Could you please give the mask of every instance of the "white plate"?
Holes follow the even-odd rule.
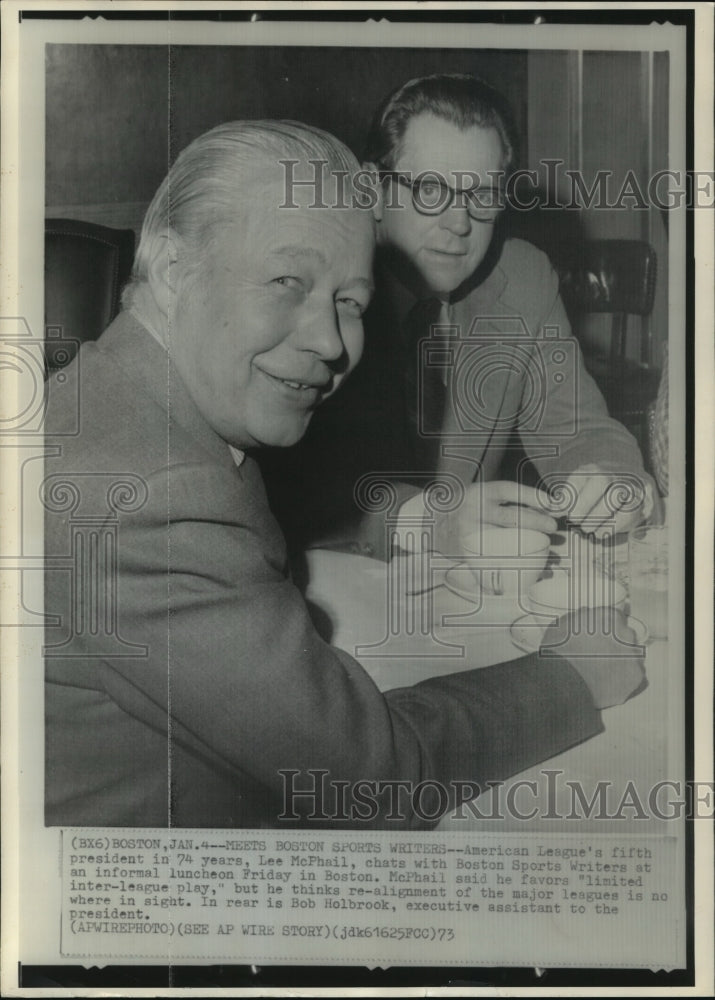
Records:
[[[471,569],[464,565],[458,565],[450,568],[445,574],[444,583],[448,590],[462,598],[476,605],[492,605],[496,602],[510,605],[516,603],[516,597],[509,595],[483,593],[475,581]]]
[[[537,652],[540,647],[547,628],[556,620],[556,616],[549,617],[544,615],[528,614],[516,620],[510,627],[510,633],[512,641],[518,648],[528,653]],[[637,645],[644,645],[647,641],[650,633],[644,622],[637,618],[627,617],[627,624],[633,630]]]
[[[555,621],[557,617],[549,617],[532,614],[527,614],[516,620],[510,627],[510,633],[512,641],[518,648],[528,653],[539,651],[544,635],[549,625]]]
[[[483,600],[483,596],[480,589],[476,583],[469,567],[457,565],[450,568],[445,575],[445,586],[451,591],[462,598],[475,604],[481,604]],[[472,586],[464,585],[466,580],[472,580]]]

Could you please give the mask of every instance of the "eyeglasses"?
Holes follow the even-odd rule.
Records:
[[[465,207],[471,219],[479,222],[490,223],[495,221],[504,206],[501,188],[491,186],[477,186],[466,189],[454,188],[437,178],[434,173],[428,171],[412,180],[411,175],[403,172],[388,170],[378,172],[381,179],[388,177],[411,191],[413,207],[422,215],[440,215],[457,200],[458,207]]]

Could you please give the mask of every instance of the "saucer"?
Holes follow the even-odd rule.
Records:
[[[516,603],[518,599],[517,595],[510,593],[484,593],[476,583],[471,569],[466,564],[459,564],[452,567],[445,573],[444,582],[447,589],[458,596],[476,605],[482,605],[486,602],[498,601]],[[523,589],[522,594],[525,600],[529,589],[527,584]],[[509,569],[507,573],[516,573],[517,569]],[[489,569],[482,571],[488,573]]]
[[[455,594],[460,597],[475,604],[481,604],[483,597],[481,591],[474,581],[474,577],[468,567],[458,565],[452,567],[446,572],[444,580],[446,587]],[[467,586],[464,582],[468,579],[472,581],[472,586]]]
[[[549,625],[558,619],[557,615],[551,615],[527,614],[516,620],[510,627],[510,635],[513,643],[520,649],[528,653],[536,652],[540,649],[544,635]],[[649,637],[649,630],[643,621],[634,617],[627,617],[626,622],[634,633],[636,645],[645,645]]]
[[[550,576],[544,578],[533,585],[527,593],[526,604],[534,614],[558,616],[578,607],[592,607],[609,606],[622,609],[626,602],[627,590],[620,582],[613,580],[602,574],[590,574],[573,582],[569,571],[559,568],[553,570]]]

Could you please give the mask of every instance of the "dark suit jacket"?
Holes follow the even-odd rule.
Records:
[[[559,295],[558,279],[546,255],[524,240],[510,239],[499,248],[451,306],[452,342],[425,330],[422,344],[406,343],[402,330],[409,301],[396,306],[396,283],[383,281],[365,319],[366,342],[362,361],[343,389],[316,412],[303,443],[288,453],[263,457],[271,502],[289,538],[296,537],[298,544],[354,543],[358,550],[386,558],[384,525],[355,504],[354,485],[367,473],[380,473],[401,484],[399,498],[408,498],[424,480],[424,473],[449,472],[464,484],[501,478],[505,458],[519,448],[540,476],[566,476],[584,464],[595,463],[611,474],[636,474],[647,481],[637,443],[621,423],[609,417],[605,402],[586,369]],[[410,414],[419,405],[408,394],[422,393],[422,443],[417,451]],[[412,367],[420,373],[412,383],[406,375]],[[410,352],[418,352],[417,363],[411,362]],[[281,506],[281,499],[289,496],[290,504]],[[441,387],[441,400],[432,398]]]
[[[334,780],[499,780],[602,730],[600,717],[581,678],[565,659],[525,657],[504,665],[446,676],[382,695],[352,657],[325,644],[315,632],[304,602],[286,574],[286,546],[268,508],[261,479],[252,456],[237,468],[226,445],[204,422],[162,348],[124,312],[95,344],[86,344],[68,375],[80,384],[79,434],[72,433],[77,414],[60,382],[50,382],[44,500],[46,507],[46,613],[57,616],[46,632],[46,822],[68,825],[280,826],[282,769],[325,769]],[[295,803],[305,822],[312,803]],[[295,786],[311,784],[302,774]],[[382,813],[372,825],[386,825]]]

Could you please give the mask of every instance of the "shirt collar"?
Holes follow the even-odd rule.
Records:
[[[131,305],[129,311],[136,321],[162,346],[166,351],[166,343],[154,326],[146,318],[134,305]]]
[[[476,306],[487,308],[497,303],[506,285],[506,277],[500,263],[502,247],[498,243],[491,252],[496,254],[496,259],[493,263],[485,262],[488,271],[483,277],[480,273],[482,265],[477,269],[471,283],[465,286],[460,296],[456,297],[454,293],[447,298],[446,304],[451,307],[468,298]],[[395,319],[402,323],[419,299],[397,276],[389,264],[385,263],[381,270],[381,275],[384,291],[391,305]]]
[[[228,445],[228,448],[236,467],[240,467],[243,462],[245,458],[245,452],[242,451],[234,447],[235,446]]]

